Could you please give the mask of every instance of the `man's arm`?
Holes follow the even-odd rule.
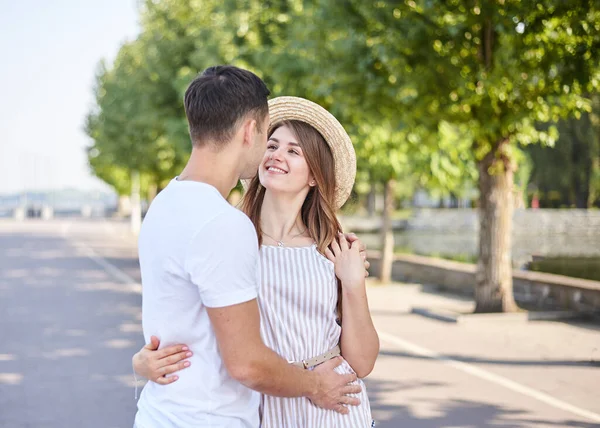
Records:
[[[265,345],[260,336],[260,325],[259,312],[256,299],[244,303],[220,308],[207,308],[208,313],[216,335],[221,355],[228,371],[233,378],[248,387],[264,394],[285,397],[304,396],[310,398],[315,405],[342,413],[348,412],[344,405],[358,405],[360,400],[346,395],[360,392],[360,386],[347,384],[357,379],[354,374],[339,375],[332,369],[341,363],[341,359],[333,359],[312,371],[301,369],[290,364]]]

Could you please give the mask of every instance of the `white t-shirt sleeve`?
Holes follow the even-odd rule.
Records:
[[[258,254],[258,242],[255,229],[250,220],[242,212],[232,209],[219,215],[204,226],[191,240],[185,258],[185,269],[189,275],[192,282],[198,287],[203,304],[208,307],[221,307],[234,305],[257,298],[258,292],[257,272]]]

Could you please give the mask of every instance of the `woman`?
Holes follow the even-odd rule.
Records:
[[[364,267],[357,241],[349,245],[343,235],[335,213],[347,200],[354,182],[356,167],[354,149],[348,136],[337,120],[323,108],[307,100],[294,97],[279,97],[268,102],[271,120],[267,150],[255,178],[243,184],[246,189],[241,208],[254,223],[261,244],[259,305],[261,314],[261,333],[266,344],[292,363],[310,369],[322,362],[341,354],[343,361],[335,370],[339,373],[357,373],[362,391],[358,396],[362,404],[349,408],[346,415],[318,408],[304,398],[286,398],[263,396],[261,407],[261,428],[370,427],[372,423],[370,408],[362,378],[372,371],[379,349],[379,341],[370,316],[366,297]],[[175,371],[171,364],[187,355],[175,346],[159,351],[151,351],[145,346],[134,358],[134,370],[150,379]],[[173,353],[160,370],[158,360]],[[167,378],[167,384],[177,378]]]

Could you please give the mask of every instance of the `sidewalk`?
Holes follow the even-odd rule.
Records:
[[[393,284],[385,286],[370,285],[369,290],[370,307],[382,342],[382,350],[376,369],[366,384],[376,390],[376,400],[375,411],[384,427],[487,426],[570,426],[585,427],[600,426],[600,325],[543,321],[515,322],[499,320],[462,324],[444,322],[411,313],[413,307],[443,308],[461,312],[472,310],[474,302],[461,297],[431,292],[419,285]],[[450,421],[457,425],[444,425]]]
[[[446,293],[431,291],[431,287],[427,287],[417,284],[406,284],[374,285],[374,281],[370,281],[369,292],[370,305],[372,313],[378,320],[386,320],[384,328],[413,337],[413,329],[427,328],[440,333],[440,337],[430,342],[425,336],[418,339],[438,346],[449,341],[443,351],[454,351],[467,354],[474,353],[488,354],[496,358],[503,354],[508,359],[511,354],[516,358],[546,361],[575,360],[600,367],[600,325],[595,323],[546,321],[513,322],[508,316],[504,321],[501,317],[461,326],[432,319],[411,313],[412,308],[424,308],[443,309],[459,312],[473,311],[474,303],[471,299]],[[403,314],[409,323],[399,323],[392,320]],[[470,339],[478,338],[477,346],[471,341],[459,342],[459,338]],[[478,345],[486,342],[485,348]],[[453,338],[448,340],[447,335]]]

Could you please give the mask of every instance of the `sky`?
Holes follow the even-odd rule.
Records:
[[[138,0],[0,0],[0,195],[27,190],[48,190],[70,188],[85,190],[99,189],[108,191],[108,186],[93,176],[87,164],[85,149],[91,142],[83,130],[85,117],[94,104],[93,86],[98,63],[103,59],[112,61],[124,41],[135,39],[139,31]]]

